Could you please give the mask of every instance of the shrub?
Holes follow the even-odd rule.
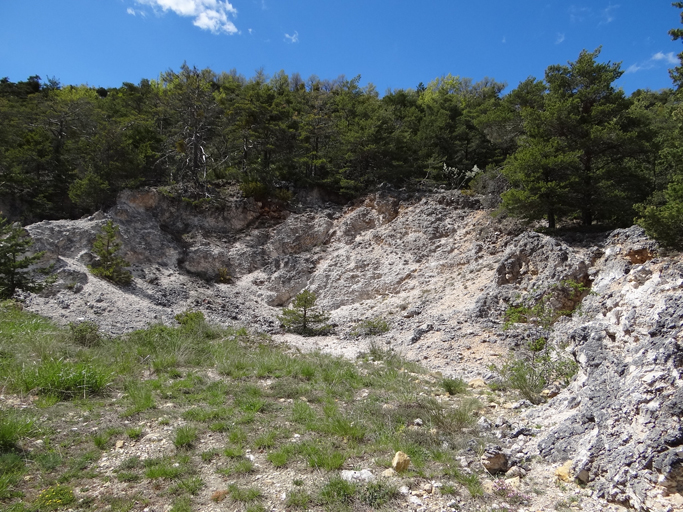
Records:
[[[459,378],[451,379],[446,378],[441,381],[441,385],[444,390],[450,395],[462,394],[466,392],[468,387],[466,382]]]
[[[294,332],[306,336],[312,336],[326,333],[331,330],[331,326],[327,323],[329,319],[329,314],[319,310],[315,305],[316,299],[316,295],[308,290],[304,290],[295,297],[291,308],[286,308],[278,318],[287,331]]]
[[[40,492],[35,502],[40,510],[55,510],[67,506],[75,501],[75,497],[73,491],[69,486],[62,485],[58,485],[46,489]]]
[[[514,323],[528,323],[537,325],[542,328],[548,330],[562,316],[569,316],[575,311],[584,297],[590,293],[590,286],[571,279],[566,279],[549,287],[541,293],[541,297],[537,299],[529,295],[518,299],[518,304],[511,304],[504,314],[504,329],[510,328]]]
[[[362,321],[351,331],[351,335],[356,336],[371,336],[383,334],[389,331],[389,325],[384,319],[377,317],[378,318],[367,319]]]
[[[119,285],[127,285],[131,283],[132,279],[132,274],[124,268],[130,266],[126,260],[116,255],[122,244],[117,239],[119,229],[110,219],[102,227],[102,231],[97,236],[92,248],[99,260],[95,265],[89,267],[92,274]]]
[[[645,229],[648,235],[653,237],[665,246],[679,249],[683,248],[683,182],[679,180],[669,184],[667,189],[662,194],[660,205],[648,204],[635,205],[640,217],[635,221]]]
[[[532,355],[528,357],[510,357],[500,369],[495,366],[490,367],[501,375],[504,386],[518,390],[522,396],[534,404],[540,404],[543,400],[541,393],[548,384],[557,382],[566,387],[579,369],[577,363],[555,349],[548,344],[544,338],[540,338],[527,344],[527,347]]]
[[[227,269],[228,268],[222,267],[218,269],[217,276],[217,281],[220,283],[226,284],[232,282],[232,278],[229,273]]]
[[[76,323],[73,322],[69,323],[69,329],[71,337],[74,343],[84,347],[93,347],[99,345],[102,337],[99,331],[99,327],[96,323],[88,321]]]

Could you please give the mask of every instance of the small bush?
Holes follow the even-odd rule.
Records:
[[[99,327],[96,323],[88,321],[76,323],[69,323],[69,330],[72,341],[78,345],[85,347],[93,347],[99,345],[102,339],[102,337],[99,331]]]
[[[229,273],[227,269],[228,268],[222,267],[218,269],[217,274],[217,281],[220,283],[227,284],[232,282],[232,278]]]
[[[467,384],[463,380],[459,378],[453,379],[443,379],[441,382],[441,387],[450,395],[464,394],[467,390]]]
[[[504,386],[518,390],[522,396],[534,404],[540,404],[543,400],[541,393],[548,384],[557,382],[566,387],[578,370],[577,363],[543,343],[539,344],[538,340],[529,344],[530,349],[542,347],[542,353],[528,358],[510,357],[501,368],[492,366],[501,376]]]
[[[367,319],[360,322],[356,326],[351,332],[350,334],[354,336],[372,336],[384,334],[389,331],[389,325],[384,319],[377,317],[378,318]]]
[[[75,501],[75,497],[73,491],[69,486],[63,485],[58,485],[46,489],[40,492],[35,502],[40,510],[55,510],[67,506]]]

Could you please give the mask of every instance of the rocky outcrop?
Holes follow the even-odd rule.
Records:
[[[412,197],[384,189],[353,205],[341,206],[331,203],[293,207],[292,211],[273,211],[251,200],[235,199],[213,208],[167,198],[155,190],[124,192],[112,210],[79,220],[43,222],[26,227],[47,261],[55,263],[59,281],[47,295],[25,295],[27,308],[63,322],[89,320],[116,334],[154,322],[172,323],[174,314],[189,308],[202,310],[210,320],[226,325],[238,324],[273,333],[278,332],[277,309],[306,287],[317,294],[319,305],[331,312],[338,331],[314,347],[356,355],[363,344],[351,333],[360,321],[375,318],[385,319],[391,331],[373,339],[446,375],[489,382],[496,375],[488,368],[526,341],[542,335],[534,327],[503,330],[503,312],[521,295],[535,300],[548,295],[557,310],[580,306],[572,316],[558,319],[550,339],[578,363],[579,373],[569,388],[527,413],[529,422],[544,429],[513,436],[499,471],[522,464],[525,457],[537,454],[563,467],[600,496],[643,510],[655,510],[659,495],[683,492],[683,381],[680,374],[683,363],[683,264],[680,257],[656,257],[657,247],[638,227],[597,235],[572,235],[562,239],[517,229],[490,217],[477,199],[451,191]],[[120,289],[88,274],[92,243],[107,218],[119,224],[124,257],[133,263],[134,283]],[[566,279],[584,285],[591,293],[546,295]],[[230,283],[217,283],[219,269],[233,278]]]
[[[545,419],[549,425],[555,424],[537,444],[540,455],[557,462],[571,460],[574,475],[611,501],[620,502],[641,510],[656,509],[655,500],[661,494],[681,492],[683,488],[683,427],[681,423],[683,348],[683,262],[655,258],[643,261],[644,256],[632,257],[636,254],[653,256],[653,243],[646,239],[639,228],[614,231],[605,244],[604,254],[592,267],[594,293],[583,300],[581,315],[556,327],[555,339],[566,341],[580,368],[579,374],[569,389],[532,414],[536,419]]]

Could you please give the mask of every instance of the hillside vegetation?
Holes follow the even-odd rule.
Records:
[[[272,510],[273,503],[291,510],[337,510],[398,509],[406,498],[398,488],[407,484],[416,488],[437,480],[438,486],[429,492],[437,503],[452,501],[454,496],[474,507],[484,506],[491,498],[483,498],[482,475],[460,466],[459,457],[477,455],[485,439],[472,428],[488,402],[498,402],[503,395],[469,390],[464,382],[433,375],[393,353],[374,347],[354,362],[316,352],[304,354],[242,329],[219,329],[206,324],[201,313],[190,312],[179,317],[181,324],[177,329],[158,325],[113,339],[100,333],[94,324],[82,323],[60,328],[40,317],[21,311],[14,302],[3,302],[0,323],[0,381],[11,406],[0,418],[0,501],[6,511],[81,510],[140,510],[149,505],[174,510],[210,510],[225,499],[229,510]],[[391,467],[392,456],[399,450],[407,454],[412,462],[400,481],[392,477],[351,482],[340,479],[338,469],[363,468],[378,474]]]
[[[569,223],[588,228],[595,224],[611,227],[631,225],[636,218],[666,245],[681,243],[682,133],[679,92],[639,90],[628,97],[615,84],[623,72],[619,63],[600,62],[600,49],[581,52],[576,61],[548,67],[543,80],[530,77],[503,96],[507,84],[487,78],[477,82],[449,74],[412,89],[387,91],[381,97],[371,84],[361,88],[360,77],[330,80],[279,73],[269,77],[260,72],[248,79],[234,71],[226,73],[182,65],[179,71],[167,70],[157,78],[107,89],[62,84],[33,75],[23,82],[0,81],[0,113],[5,121],[0,128],[0,204],[5,215],[25,221],[74,217],[113,205],[118,192],[129,187],[177,185],[168,192],[191,201],[220,199],[223,191],[238,186],[244,196],[286,204],[297,189],[319,187],[339,200],[362,196],[383,183],[409,188],[426,183],[451,188],[469,188],[492,195],[503,210],[531,221],[544,220],[550,229]]]

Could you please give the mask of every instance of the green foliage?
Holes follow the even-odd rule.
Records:
[[[93,347],[99,345],[102,340],[102,336],[99,331],[99,327],[96,323],[88,321],[85,321],[76,323],[73,322],[69,323],[69,328],[71,339],[78,345],[85,347]]]
[[[547,330],[562,316],[570,316],[579,306],[581,301],[590,291],[590,286],[568,278],[543,290],[540,294],[528,294],[523,297],[519,297],[516,304],[510,304],[504,314],[504,329],[507,329],[518,323],[529,323],[537,325]]]
[[[38,364],[24,369],[18,377],[20,387],[24,392],[35,391],[41,395],[58,397],[62,399],[72,399],[81,397],[85,398],[89,396],[103,393],[111,382],[112,375],[110,371],[96,364],[85,362],[73,362],[60,359],[49,358],[42,361]]]
[[[74,493],[70,486],[62,485],[58,485],[56,486],[50,487],[40,492],[34,503],[41,510],[56,510],[67,506],[75,501]]]
[[[376,318],[366,319],[358,323],[351,332],[350,334],[354,336],[372,336],[384,334],[389,331],[389,324],[383,319],[378,317]]]
[[[33,292],[41,291],[46,283],[40,282],[37,277],[38,271],[33,271],[29,268],[34,266],[41,258],[45,252],[39,252],[32,255],[26,255],[33,242],[23,228],[10,224],[5,218],[0,216],[0,299],[10,299],[17,289]],[[40,272],[44,274],[50,271],[50,269],[44,269]]]
[[[527,346],[530,356],[520,357],[511,357],[503,364],[501,368],[491,367],[501,375],[505,386],[519,391],[522,396],[534,404],[540,404],[543,400],[541,393],[548,385],[556,382],[563,387],[567,386],[578,370],[578,364],[563,353],[556,350],[548,344],[544,338],[529,342]]]
[[[398,490],[394,485],[383,480],[377,480],[379,481],[370,482],[364,487],[359,490],[359,500],[363,503],[375,509],[385,505],[399,496]]]
[[[5,410],[0,417],[0,453],[8,451],[14,448],[17,442],[32,431],[34,427],[35,421],[24,414],[21,414],[12,410]]]
[[[143,428],[141,427],[132,427],[127,429],[126,430],[126,435],[132,440],[138,440],[142,438],[143,432]]]
[[[683,179],[677,182],[671,183],[663,193],[663,199],[659,205],[653,204],[640,204],[636,206],[640,216],[636,222],[646,230],[647,234],[658,240],[664,246],[677,249],[683,249]]]
[[[285,505],[289,508],[306,510],[311,502],[313,498],[305,490],[301,489],[295,489],[287,493],[287,499],[286,497]]]
[[[502,384],[506,387],[518,390],[523,397],[536,405],[544,400],[540,393],[549,385],[556,382],[560,385],[567,386],[578,370],[578,365],[564,353],[559,351],[549,343],[547,337],[540,337],[528,342],[523,355],[511,356],[499,369],[494,365],[492,369],[497,370],[503,380]],[[564,280],[541,293],[539,298],[534,298],[530,295],[520,299],[521,304],[506,309],[504,329],[518,323],[532,323],[550,333],[553,323],[561,316],[570,315],[580,306],[580,302],[589,292],[589,286],[573,280]]]
[[[244,488],[240,487],[236,484],[232,484],[228,485],[228,491],[231,498],[235,501],[245,503],[253,502],[253,501],[261,499],[263,493],[258,489],[254,487]]]
[[[577,60],[565,66],[555,65],[548,67],[545,74],[546,91],[540,109],[530,108],[522,110],[525,136],[516,152],[507,161],[503,171],[512,188],[503,194],[503,206],[512,213],[528,220],[547,219],[549,229],[555,229],[557,220],[577,217],[585,227],[595,222],[627,224],[633,220],[633,204],[645,198],[650,191],[643,184],[647,166],[644,156],[649,150],[642,118],[632,114],[630,101],[613,84],[623,73],[618,64],[596,62],[600,49],[593,52],[582,51]]]
[[[175,436],[173,442],[175,447],[179,449],[188,449],[193,447],[196,442],[198,438],[198,434],[196,428],[192,426],[184,426],[178,428],[175,433]]]
[[[127,285],[131,283],[132,279],[132,274],[124,268],[130,264],[122,258],[116,255],[121,246],[121,242],[117,240],[119,229],[110,219],[102,227],[101,233],[97,236],[92,249],[99,260],[96,265],[89,267],[91,272],[97,276],[119,285]]]
[[[353,483],[344,480],[338,476],[332,476],[325,484],[320,491],[320,499],[322,503],[330,505],[341,504],[349,504],[354,500],[358,490],[357,486]]]
[[[446,378],[441,381],[441,386],[449,395],[453,395],[462,394],[466,392],[468,387],[466,382],[459,378],[450,379]]]
[[[221,267],[218,270],[217,282],[225,284],[232,282],[232,278],[229,273],[226,267]]]
[[[205,320],[204,314],[200,311],[186,310],[174,316],[175,319],[180,325],[185,326],[196,325],[204,322]]]
[[[292,303],[292,307],[283,309],[282,313],[278,318],[286,330],[290,332],[294,332],[306,336],[313,336],[323,334],[328,332],[333,328],[327,323],[329,319],[329,314],[323,311],[319,311],[315,305],[316,299],[316,295],[308,290],[304,290],[296,296]]]

